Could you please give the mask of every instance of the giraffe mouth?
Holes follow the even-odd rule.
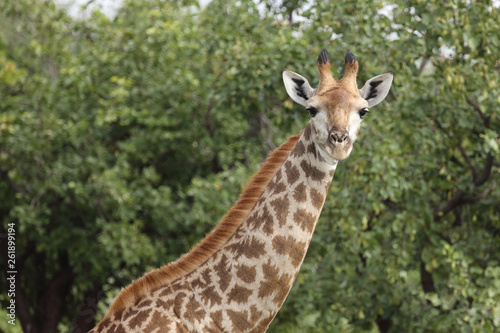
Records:
[[[333,159],[338,160],[343,160],[347,158],[350,154],[352,150],[352,142],[348,136],[345,140],[344,140],[340,142],[334,140],[330,137],[327,141],[326,145],[325,146],[327,152]]]

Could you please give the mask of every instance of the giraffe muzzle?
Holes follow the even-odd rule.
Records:
[[[339,144],[345,144],[349,142],[349,133],[345,130],[332,129],[330,132],[329,138],[330,142],[334,145]]]

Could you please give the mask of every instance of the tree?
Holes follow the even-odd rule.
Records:
[[[25,332],[85,331],[101,318],[119,289],[145,272],[177,258],[207,233],[232,203],[267,152],[304,127],[309,115],[287,99],[281,80],[281,69],[288,68],[316,80],[315,57],[324,46],[330,51],[334,78],[342,75],[343,54],[350,48],[360,61],[360,82],[385,71],[394,71],[395,80],[390,97],[367,117],[352,156],[338,167],[330,193],[306,259],[291,294],[269,331],[303,332],[495,331],[500,327],[499,210],[498,58],[499,26],[498,10],[490,2],[448,3],[433,1],[306,3],[300,1],[276,2],[265,11],[251,1],[214,1],[201,10],[191,1],[126,1],[114,20],[95,10],[87,20],[72,20],[49,2],[38,0],[5,1],[0,6],[0,211],[3,235],[9,222],[16,225],[17,271],[16,288],[17,316]],[[289,25],[276,14],[299,13],[305,18]],[[9,298],[0,295],[2,308]]]
[[[283,326],[298,331],[372,331],[376,326],[380,332],[422,331],[496,331],[500,323],[497,287],[500,275],[498,269],[499,232],[498,187],[499,127],[498,106],[498,15],[491,3],[454,3],[444,6],[439,2],[400,2],[390,6],[389,17],[380,13],[381,3],[350,3],[334,4],[319,3],[310,10],[311,27],[305,34],[320,30],[319,40],[334,34],[334,45],[350,47],[361,60],[361,81],[385,69],[395,72],[391,103],[373,112],[367,120],[353,156],[339,168],[301,275],[275,327]],[[304,314],[306,320],[294,321],[290,319]]]
[[[26,332],[50,332],[57,330],[85,331],[94,325],[94,317],[99,317],[119,289],[148,270],[171,261],[187,250],[207,232],[230,205],[260,160],[276,145],[270,122],[282,122],[287,129],[293,127],[294,115],[266,113],[279,102],[273,89],[281,79],[272,70],[284,67],[281,48],[289,47],[282,42],[291,35],[284,31],[269,38],[265,29],[275,29],[272,19],[254,20],[258,12],[253,3],[228,6],[215,2],[202,11],[173,2],[150,1],[126,3],[113,22],[97,11],[86,21],[73,21],[51,3],[34,1],[4,2],[2,10],[2,41],[7,71],[2,81],[2,122],[2,183],[2,227],[15,222],[17,230],[17,315]],[[102,309],[96,316],[96,303],[102,299]],[[23,30],[24,22],[31,22],[29,30]],[[219,197],[217,202],[208,199]]]

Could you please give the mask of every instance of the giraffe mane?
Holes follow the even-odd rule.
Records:
[[[135,304],[145,295],[191,272],[197,267],[206,261],[214,254],[228,241],[245,219],[250,211],[255,205],[272,178],[295,146],[301,134],[288,137],[288,141],[270,153],[266,161],[262,163],[260,168],[253,176],[249,183],[242,192],[238,200],[220,221],[211,232],[188,252],[175,261],[171,263],[147,273],[122,290],[113,303],[106,317],[122,311],[128,306]]]

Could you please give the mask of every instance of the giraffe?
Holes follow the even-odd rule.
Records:
[[[381,102],[389,92],[393,77],[391,72],[369,79],[359,91],[356,82],[358,63],[353,53],[348,51],[345,56],[345,73],[342,79],[336,80],[331,76],[329,54],[324,48],[318,56],[319,86],[313,89],[305,77],[285,69],[282,74],[286,91],[293,101],[304,106],[311,118],[302,133],[291,137],[270,155],[249,183],[238,200],[212,231],[194,248],[175,262],[148,273],[121,291],[105,317],[91,332],[265,332],[278,312],[289,292],[301,266],[321,211],[338,162],[349,156],[363,119],[371,107]]]

